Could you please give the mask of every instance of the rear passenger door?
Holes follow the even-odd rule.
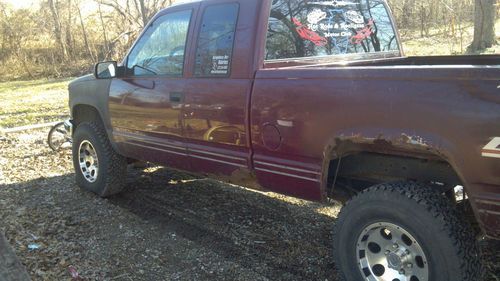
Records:
[[[191,67],[192,73],[185,91],[185,106],[183,110],[184,135],[186,140],[191,169],[196,172],[224,175],[230,175],[236,171],[248,167],[249,155],[250,151],[246,123],[248,113],[247,106],[253,80],[235,70],[236,66],[232,60],[238,56],[237,50],[241,49],[236,32],[238,25],[239,12],[241,8],[239,3],[232,1],[211,1],[202,3],[200,20],[196,30],[194,42],[194,60]]]

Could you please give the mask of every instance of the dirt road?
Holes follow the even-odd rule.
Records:
[[[70,153],[52,153],[46,148],[44,130],[11,135],[5,139],[0,138],[0,227],[34,280],[72,280],[68,268],[73,268],[86,280],[336,280],[331,251],[331,230],[339,206],[317,204],[271,193],[259,193],[159,167],[150,167],[143,169],[130,169],[127,193],[105,200],[78,189],[74,184]],[[487,281],[494,281],[500,275],[499,242],[481,241]]]

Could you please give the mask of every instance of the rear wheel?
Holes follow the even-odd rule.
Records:
[[[73,138],[73,161],[76,177],[76,181],[79,186],[84,189],[95,193],[102,197],[107,197],[118,193],[122,191],[125,185],[125,179],[127,163],[126,158],[116,153],[112,147],[104,130],[98,123],[90,122],[83,122],[76,129]]]
[[[443,195],[431,188],[414,183],[394,183],[380,185],[370,188],[354,198],[344,207],[336,223],[334,231],[334,243],[336,264],[344,280],[395,281],[465,281],[480,280],[480,265],[477,246],[472,229],[456,211]]]

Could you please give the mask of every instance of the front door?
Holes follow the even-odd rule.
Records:
[[[126,74],[124,78],[114,79],[111,84],[109,107],[114,138],[121,150],[138,159],[157,162],[178,168],[185,169],[189,167],[186,148],[183,136],[183,127],[181,113],[184,100],[183,93],[185,89],[184,68],[186,48],[186,43],[189,32],[192,10],[171,11],[158,17],[149,25],[130,53],[126,63]]]

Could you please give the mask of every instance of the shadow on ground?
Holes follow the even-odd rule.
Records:
[[[74,186],[73,175],[39,179],[28,182],[0,187],[0,214],[3,219],[0,226],[6,230],[6,235],[34,280],[61,280],[69,277],[68,267],[73,265],[86,280],[336,280],[331,251],[331,228],[335,220],[336,207],[321,205],[274,194],[264,194],[206,179],[199,179],[192,175],[164,168],[150,168],[143,170],[130,170],[126,193],[107,199],[101,199]],[[482,241],[486,280],[493,281],[499,274],[499,242]],[[40,249],[30,251],[27,247],[31,244],[38,244]]]
[[[7,218],[3,223],[8,238],[35,280],[68,277],[67,266],[74,265],[85,278],[95,280],[184,280],[336,280],[331,257],[331,229],[335,217],[318,212],[324,205],[293,199],[279,195],[269,195],[223,184],[214,180],[198,179],[188,174],[156,167],[153,171],[134,170],[130,175],[126,193],[107,199],[100,199],[75,187],[72,175],[34,180],[26,183],[0,187],[0,197],[5,198],[8,192],[12,193],[9,200],[3,200],[2,215]],[[29,251],[25,247],[31,243],[41,244],[41,250]]]

